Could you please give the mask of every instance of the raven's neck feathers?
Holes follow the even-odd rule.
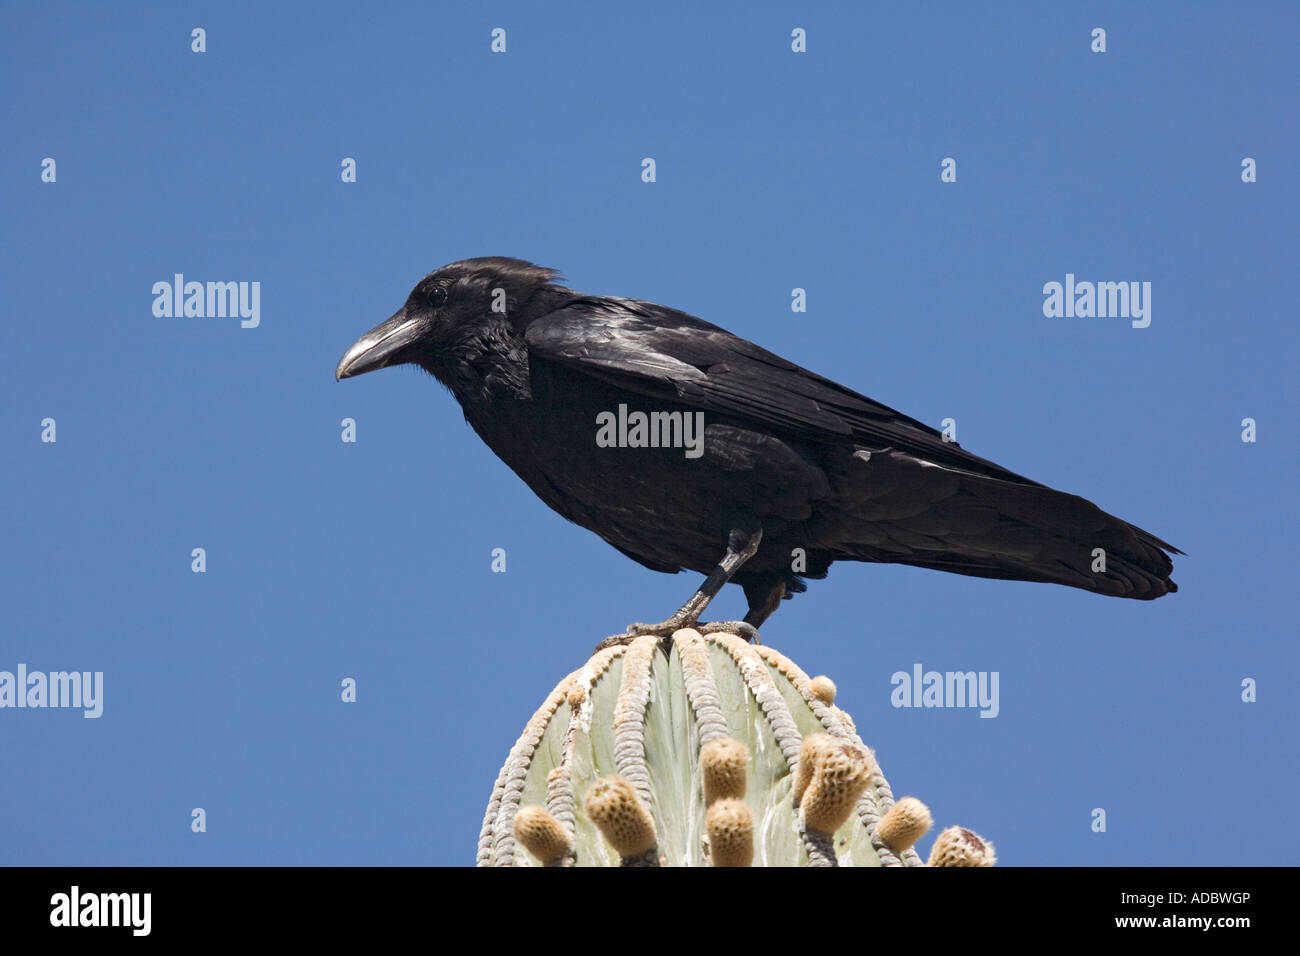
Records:
[[[483,323],[466,329],[462,338],[444,350],[436,363],[424,367],[449,389],[470,418],[471,410],[502,401],[526,401],[531,399],[528,351],[524,337],[528,325],[580,295],[575,290],[546,283],[533,288],[528,296],[520,301],[507,301],[506,314],[492,313]]]

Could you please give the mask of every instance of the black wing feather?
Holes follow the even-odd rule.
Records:
[[[529,324],[525,335],[531,357],[575,368],[613,385],[653,397],[670,398],[712,413],[734,415],[809,441],[859,444],[876,449],[893,448],[947,467],[1015,483],[1037,486],[1033,481],[961,449],[956,442],[945,442],[939,431],[689,314],[643,301],[612,297],[581,297]]]

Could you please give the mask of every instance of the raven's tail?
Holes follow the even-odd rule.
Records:
[[[1105,512],[1086,499],[1032,483],[1019,483],[939,466],[893,450],[856,454],[857,465],[839,478],[836,497],[842,504],[818,531],[818,536],[850,560],[900,563],[981,577],[1056,583],[1118,597],[1148,600],[1176,591],[1170,555],[1183,552],[1151,534]]]

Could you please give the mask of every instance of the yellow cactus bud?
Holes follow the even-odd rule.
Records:
[[[513,821],[513,831],[516,839],[530,853],[544,864],[552,863],[569,853],[572,846],[571,838],[560,823],[545,808],[534,805],[520,807]]]
[[[865,749],[854,743],[841,739],[828,746],[824,746],[816,752],[813,776],[800,802],[806,825],[812,829],[832,834],[848,819],[857,800],[871,780],[873,763]]]
[[[828,677],[823,675],[814,678],[809,682],[809,692],[827,706],[833,705],[837,691],[836,684]]]
[[[992,844],[971,831],[955,826],[946,829],[939,834],[931,851],[927,865],[934,867],[982,867],[993,866],[996,862],[996,855]]]
[[[753,816],[749,807],[743,800],[732,798],[721,798],[710,806],[706,815],[706,824],[709,840],[710,856],[715,867],[746,867],[752,864],[754,853],[753,833],[754,827]]]
[[[584,802],[587,814],[621,857],[640,856],[657,846],[654,821],[631,784],[621,777],[611,776],[596,781],[587,792]]]
[[[834,744],[835,739],[828,735],[819,733],[806,736],[802,740],[792,788],[792,794],[795,805],[799,804],[814,774],[817,762],[817,754],[822,750]]]
[[[919,800],[913,797],[903,797],[884,816],[877,826],[876,833],[885,844],[896,853],[900,853],[913,846],[929,829],[933,822],[929,809]]]
[[[719,738],[708,742],[701,749],[700,764],[704,796],[706,805],[711,805],[717,800],[725,798],[744,798],[746,790],[746,777],[749,760],[748,750],[742,742],[728,738]]]

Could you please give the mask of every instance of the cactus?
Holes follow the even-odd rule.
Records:
[[[479,835],[478,865],[513,866],[795,865],[924,866],[911,843],[896,837],[900,820],[913,818],[900,811],[883,835],[877,830],[895,803],[888,784],[847,714],[834,706],[834,684],[824,677],[813,680],[777,651],[722,632],[702,636],[689,627],[664,640],[650,635],[599,650],[584,666],[561,681],[530,720],[498,776]]]

